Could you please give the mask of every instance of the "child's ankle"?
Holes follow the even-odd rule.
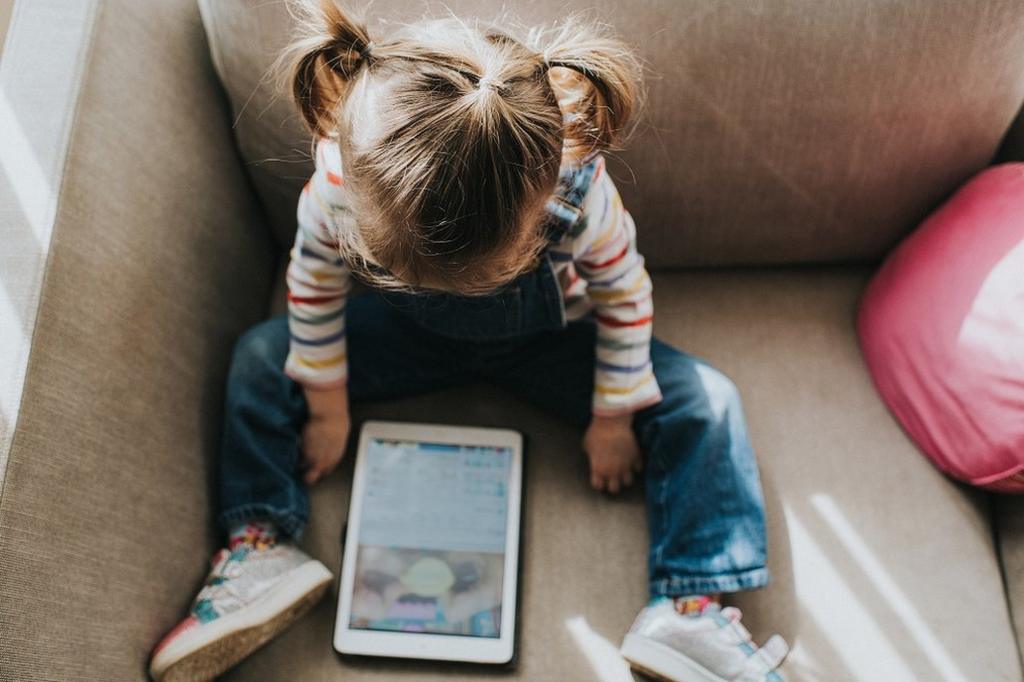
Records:
[[[232,551],[244,545],[248,546],[254,549],[265,549],[271,547],[277,543],[279,534],[275,525],[267,521],[251,521],[234,526],[230,531],[228,537],[228,548]]]

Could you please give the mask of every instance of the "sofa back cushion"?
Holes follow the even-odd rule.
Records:
[[[583,9],[615,27],[650,65],[649,103],[644,121],[625,153],[614,155],[612,171],[637,222],[641,246],[654,266],[671,266],[876,260],[953,188],[988,163],[1024,95],[1024,8],[1018,0],[982,0],[966,3],[925,0],[783,0],[776,1],[664,0],[625,3],[606,0],[451,0],[447,4],[455,14],[493,19],[505,8],[524,25],[536,25]],[[293,238],[295,198],[309,173],[309,142],[286,96],[279,95],[269,71],[276,54],[289,38],[294,22],[282,0],[200,0],[214,62],[234,108],[239,146],[283,246]],[[445,11],[434,3],[376,0],[367,18],[378,35],[397,22]]]

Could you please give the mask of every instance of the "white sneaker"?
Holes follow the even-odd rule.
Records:
[[[317,603],[325,593],[333,577],[327,568],[290,544],[278,544],[258,549],[244,544],[234,550],[222,549],[212,559],[212,570],[190,609],[190,614],[155,647],[150,665],[150,675],[159,682],[181,680],[210,680],[224,672],[282,631]]]
[[[788,646],[779,635],[772,636],[763,647],[757,648],[748,632],[740,622],[741,614],[738,609],[710,604],[702,612],[682,615],[677,612],[672,600],[666,598],[652,603],[641,611],[623,642],[620,653],[637,671],[671,682],[783,682],[783,678],[775,670],[788,654]]]

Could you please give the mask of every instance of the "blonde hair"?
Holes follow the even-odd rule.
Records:
[[[533,267],[546,244],[543,222],[545,204],[555,188],[563,156],[578,160],[616,146],[623,137],[641,97],[641,66],[632,53],[598,26],[571,18],[554,27],[532,30],[523,41],[495,28],[452,18],[405,26],[388,38],[371,38],[365,26],[340,9],[333,0],[304,0],[302,35],[289,50],[292,95],[313,136],[337,139],[344,159],[346,185],[351,189],[357,228],[338,235],[342,251],[357,272],[377,286],[441,290],[466,295],[486,294]]]

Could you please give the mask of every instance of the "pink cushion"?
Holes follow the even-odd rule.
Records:
[[[1014,163],[987,169],[963,187],[893,252],[867,288],[859,314],[858,329],[865,358],[882,397],[910,436],[940,469],[952,476],[977,485],[1004,491],[1024,491],[1024,164]]]

